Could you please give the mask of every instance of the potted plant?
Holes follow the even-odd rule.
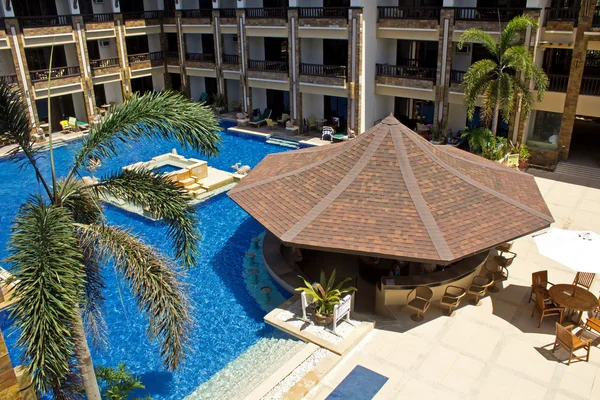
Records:
[[[226,100],[224,95],[219,93],[215,93],[214,95],[213,93],[213,106],[216,112],[220,114],[224,111],[227,105],[226,104]]]
[[[430,127],[431,138],[430,142],[435,145],[437,145],[444,144],[446,133],[446,129],[445,125],[439,123],[435,125]]]
[[[530,157],[530,153],[528,148],[527,145],[523,143],[519,144],[520,143],[512,144],[511,142],[511,149],[512,153],[515,153],[519,155],[519,168],[522,172],[523,171],[528,168],[528,161]]]
[[[315,304],[315,321],[317,325],[325,326],[333,323],[333,316],[334,306],[340,303],[343,296],[346,294],[358,290],[354,287],[341,288],[342,286],[352,278],[347,278],[334,287],[336,275],[335,268],[329,279],[326,279],[324,271],[320,272],[320,282],[312,285],[301,276],[298,276],[304,281],[305,287],[296,288],[296,290],[305,292],[308,295],[312,296]]]

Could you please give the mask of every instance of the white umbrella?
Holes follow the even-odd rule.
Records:
[[[585,231],[574,231],[552,228],[548,232],[535,236],[534,239],[540,254],[557,262],[575,271],[579,272],[600,273],[600,235],[593,232]]]

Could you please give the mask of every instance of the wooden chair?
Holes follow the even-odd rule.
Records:
[[[593,339],[582,340],[574,334],[572,333],[573,325],[565,327],[558,323],[556,323],[556,337],[552,352],[554,353],[558,344],[569,352],[569,360],[567,365],[570,365],[572,359],[583,360],[584,356],[576,356],[573,354],[575,350],[582,349],[586,350],[585,362],[589,362],[589,357],[591,345]]]
[[[461,300],[466,294],[465,289],[456,286],[450,285],[447,286],[444,294],[440,300],[440,306],[448,308],[447,309],[446,315],[451,316],[453,312],[459,305]]]
[[[494,284],[493,274],[489,273],[485,276],[475,276],[472,281],[472,283],[467,289],[468,294],[474,295],[474,299],[471,299],[471,304],[476,305],[479,303],[480,298],[486,295],[488,288]]]
[[[575,277],[574,282],[573,280],[573,285],[577,286],[581,286],[587,290],[589,290],[592,285],[593,281],[595,277],[595,273],[590,273],[578,272]]]
[[[528,303],[533,299],[535,293],[535,289],[536,289],[543,294],[545,302],[551,302],[551,300],[548,291],[548,284],[552,285],[554,284],[548,281],[548,273],[547,269],[542,271],[539,271],[532,273],[532,282],[530,295]]]
[[[410,291],[407,297],[407,307],[417,312],[418,313],[410,317],[415,321],[420,321],[424,318],[422,314],[426,312],[430,305],[431,298],[433,297],[433,292],[429,287],[419,286]]]
[[[544,296],[541,292],[534,288],[535,300],[535,305],[533,309],[531,317],[533,317],[536,310],[540,313],[540,319],[538,325],[538,329],[541,325],[541,323],[544,318],[550,316],[559,316],[559,321],[561,325],[564,319],[564,315],[565,307],[557,307],[553,304],[549,304],[544,301]]]
[[[502,253],[503,255],[495,256],[494,260],[497,264],[500,270],[505,274],[505,278],[508,278],[509,274],[509,270],[508,269],[516,257],[517,254],[513,252],[508,250],[503,250]],[[508,254],[508,256],[506,256],[503,254]]]

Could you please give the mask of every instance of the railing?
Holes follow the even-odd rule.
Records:
[[[500,21],[504,22],[509,21],[515,17],[523,14],[525,8],[510,8],[504,7],[500,8],[492,7],[478,7],[476,8],[455,8],[454,11],[455,20],[472,21],[472,20],[485,21]]]
[[[15,85],[19,82],[18,81],[16,73],[15,74],[11,74],[3,75],[0,76],[0,80],[2,80],[8,84],[11,85]]]
[[[253,60],[248,60],[248,68],[251,70],[263,71],[284,72],[288,72],[288,63],[285,61],[275,61]]]
[[[59,15],[57,16],[43,16],[23,17],[19,18],[22,27],[27,28],[41,27],[62,26],[72,25],[72,15]]]
[[[219,9],[219,16],[222,18],[235,18],[236,16],[236,9],[234,8],[227,8],[223,9]]]
[[[32,82],[35,82],[48,80],[48,76],[50,73],[50,79],[65,78],[65,77],[80,76],[80,66],[71,66],[69,67],[60,67],[49,69],[51,70],[46,69],[30,71],[30,75]]]
[[[568,84],[569,76],[567,75],[562,75],[548,74],[549,83],[547,91],[558,92],[566,92]]]
[[[583,76],[580,89],[580,94],[583,95],[600,96],[600,77],[587,77]]]
[[[345,78],[347,75],[347,70],[346,66],[333,66],[327,65],[313,64],[301,63],[300,68],[300,73],[304,75],[320,76],[335,77],[340,77]]]
[[[595,9],[593,16],[592,23],[592,27],[596,28],[600,27],[600,9]]]
[[[239,64],[239,55],[235,54],[237,55],[222,54],[222,59],[224,64]]]
[[[439,20],[440,12],[440,7],[378,7],[378,19],[407,19],[430,20]]]
[[[385,64],[376,64],[377,71],[377,75],[384,76],[399,77],[412,79],[427,80],[435,81],[436,75],[436,68],[419,67],[405,66],[401,66]]]
[[[465,71],[453,70],[451,70],[450,75],[450,79],[451,83],[459,83],[459,84],[463,82],[464,78]]]
[[[122,15],[125,20],[148,19],[159,19],[161,15],[161,11],[155,10],[153,11],[140,11],[128,12],[122,13]]]
[[[596,51],[588,51],[584,66],[587,67],[597,68],[600,67],[600,58],[598,58],[600,54],[597,54],[600,52]],[[590,52],[591,52],[595,53],[590,58]]]
[[[145,53],[139,54],[129,55],[128,58],[129,63],[132,64],[148,61],[155,61],[162,60],[162,52],[158,51],[158,52]]]
[[[577,21],[579,16],[579,8],[555,8],[549,7],[545,8],[546,12],[546,21]]]
[[[119,65],[119,58],[117,57],[115,58],[92,60],[90,62],[90,66],[92,69],[96,69],[112,67],[118,67]]]
[[[212,62],[216,61],[215,60],[214,54],[210,53],[186,53],[186,60],[193,61]]]
[[[101,13],[99,14],[90,14],[82,15],[83,21],[86,22],[110,22],[114,21],[114,14],[112,13]]]
[[[176,10],[164,10],[163,13],[163,17],[166,18],[175,18],[176,16]]]
[[[299,10],[299,17],[302,18],[348,18],[348,7],[300,7]]]
[[[167,51],[166,53],[167,59],[172,59],[170,60],[176,59],[174,60],[179,60],[179,55],[178,51]]]
[[[185,18],[211,18],[212,16],[212,9],[189,9],[187,10],[182,10],[182,17]]]
[[[278,7],[276,8],[245,8],[247,18],[274,18],[283,19],[287,18],[287,8]]]

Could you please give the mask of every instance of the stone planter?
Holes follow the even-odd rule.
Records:
[[[317,325],[324,326],[330,325],[333,321],[333,315],[324,316],[317,313],[315,313],[315,322]]]

